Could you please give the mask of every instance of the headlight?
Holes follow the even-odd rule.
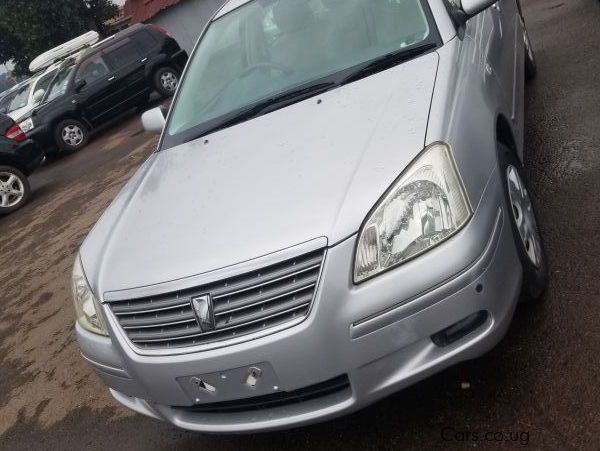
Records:
[[[32,118],[29,118],[19,123],[19,126],[24,133],[26,133],[33,129],[34,127],[34,123]]]
[[[87,281],[82,268],[79,255],[73,269],[72,284],[73,294],[77,320],[82,327],[91,332],[98,334],[107,336],[108,334],[103,318],[99,313],[99,305],[92,292]]]
[[[421,254],[449,238],[464,226],[472,216],[472,210],[450,150],[446,144],[437,143],[426,148],[393,185],[367,218],[359,234],[354,267],[354,282],[358,283],[379,273],[401,264]]]

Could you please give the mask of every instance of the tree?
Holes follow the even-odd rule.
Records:
[[[96,30],[105,36],[107,34],[107,30],[104,24],[105,21],[116,16],[118,12],[118,7],[110,0],[83,0],[84,8],[84,14],[94,23]]]
[[[15,65],[15,74],[20,75],[28,73],[29,62],[38,55],[45,51],[84,33],[92,28],[104,34],[103,22],[117,14],[117,6],[110,0],[0,0],[0,64],[11,60]]]

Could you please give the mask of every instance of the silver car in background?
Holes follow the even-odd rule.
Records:
[[[540,297],[546,282],[546,262],[532,204],[523,176],[524,93],[526,77],[535,75],[535,61],[516,0],[311,0],[231,0],[216,14],[200,38],[166,120],[159,109],[145,113],[143,120],[147,130],[163,131],[159,146],[109,207],[82,245],[73,271],[77,337],[83,355],[121,403],[138,412],[189,430],[227,433],[276,429],[312,423],[350,413],[458,362],[480,356],[498,343],[506,332],[519,299]]]

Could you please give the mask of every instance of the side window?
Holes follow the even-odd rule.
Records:
[[[15,96],[15,94],[10,94],[3,98],[0,102],[0,113],[4,113],[5,114],[8,110],[10,104],[13,100]]]
[[[135,61],[142,56],[141,52],[131,39],[126,38],[105,50],[105,57],[108,63],[113,69],[118,70]]]
[[[140,50],[144,53],[148,53],[158,46],[158,42],[151,33],[145,30],[140,31],[131,36],[131,39],[136,43]]]
[[[86,80],[86,87],[108,75],[110,71],[101,54],[98,54],[82,62],[77,72],[75,79],[75,83],[77,83],[81,80]]]
[[[34,88],[35,90],[33,94],[37,91],[42,90],[45,92],[47,91],[50,83],[56,74],[56,71],[46,75],[39,80]]]

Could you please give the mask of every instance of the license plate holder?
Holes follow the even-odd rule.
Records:
[[[281,391],[281,385],[275,372],[269,363],[264,362],[233,369],[210,373],[182,377],[176,378],[179,384],[193,403],[198,404],[220,402],[250,398],[275,393]]]

